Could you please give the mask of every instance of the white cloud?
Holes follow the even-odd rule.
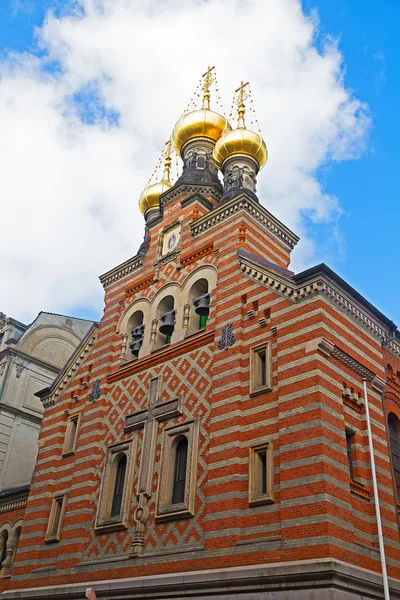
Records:
[[[143,237],[143,222],[136,205],[162,146],[187,103],[200,74],[208,64],[217,64],[222,99],[228,111],[234,87],[243,79],[251,80],[260,126],[270,151],[270,160],[259,178],[259,197],[267,208],[303,237],[294,265],[301,268],[321,258],[305,225],[304,213],[317,222],[332,222],[332,232],[337,230],[337,214],[341,211],[337,199],[322,190],[315,172],[326,161],[338,161],[358,156],[369,127],[368,110],[345,88],[341,53],[333,41],[327,39],[321,51],[314,43],[318,25],[315,15],[305,17],[297,0],[218,0],[200,1],[84,0],[74,4],[74,10],[57,16],[49,13],[36,38],[42,53],[8,56],[0,65],[0,196],[3,200],[0,253],[3,270],[9,277],[1,292],[1,310],[17,318],[29,320],[40,310],[74,312],[83,306],[101,311],[103,293],[96,276],[134,255]],[[88,122],[76,97],[85,92],[96,90],[95,119]],[[104,116],[104,109],[119,114],[118,126]]]

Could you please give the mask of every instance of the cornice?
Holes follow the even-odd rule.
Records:
[[[140,269],[143,265],[143,257],[140,255],[136,255],[113,269],[107,272],[99,277],[100,281],[105,289],[110,285]]]
[[[319,337],[310,341],[305,344],[305,352],[308,353],[318,351],[328,357],[332,357],[348,367],[351,370],[359,375],[363,379],[369,381],[373,390],[379,394],[383,394],[386,384],[384,380],[356,359],[351,356],[333,343],[328,340],[324,337]],[[346,397],[359,406],[361,411],[364,404],[364,400],[357,396],[353,397],[350,390],[344,385],[342,392],[344,400]]]
[[[177,357],[181,355],[206,345],[214,341],[215,334],[214,330],[209,332],[195,335],[187,339],[166,348],[160,350],[149,356],[136,360],[109,374],[107,378],[107,383],[113,383],[121,379]]]
[[[26,353],[18,349],[9,346],[9,347],[0,352],[0,363],[2,363],[4,358],[9,357],[19,357],[28,363],[31,363],[37,366],[39,366],[53,372],[54,374],[58,373],[60,369],[55,365],[42,360],[39,358]],[[27,366],[27,364],[24,365]]]
[[[94,324],[80,344],[76,349],[58,376],[50,387],[40,391],[34,394],[40,398],[45,408],[56,404],[61,394],[82,364],[95,343],[97,335],[98,324]]]
[[[203,194],[197,192],[193,194],[182,200],[180,203],[183,209],[189,205],[194,202],[197,202],[203,205],[207,210],[211,210],[214,208],[214,204],[206,198]]]
[[[386,342],[385,344],[385,348],[395,356],[400,359],[400,342],[396,339],[392,339]]]
[[[219,226],[220,223],[240,212],[245,212],[264,229],[270,233],[288,249],[292,250],[300,238],[284,225],[259,203],[244,193],[223,204],[206,214],[200,217],[190,224],[192,236],[196,237],[213,228]]]
[[[190,195],[194,194],[199,193],[206,197],[211,197],[218,201],[222,194],[222,185],[220,190],[215,185],[209,184],[190,184],[182,182],[178,185],[174,186],[160,196],[160,204],[163,208],[165,204],[171,200],[176,198],[182,195]]]
[[[298,284],[290,277],[272,268],[267,267],[245,256],[238,255],[240,267],[243,273],[270,288],[294,302],[300,302],[311,296],[321,295],[326,298],[341,311],[349,316],[360,325],[366,329],[382,342],[388,339],[390,332],[385,324],[384,325],[358,301],[352,298],[350,294],[341,289],[339,285],[331,280],[328,275],[321,273],[314,275],[310,279]]]
[[[27,499],[22,499],[24,500],[18,500],[10,502],[0,505],[0,514],[23,508],[25,507],[27,503]]]
[[[381,380],[376,374],[366,367],[364,365],[324,337],[318,337],[306,343],[305,348],[306,353],[317,351],[328,357],[332,356],[362,377],[367,379],[369,381],[374,382],[374,387],[376,380]]]

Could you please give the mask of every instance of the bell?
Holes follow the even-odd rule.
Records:
[[[174,328],[175,316],[175,311],[173,310],[164,314],[161,318],[162,323],[159,328],[160,333],[164,334],[164,335],[168,336],[172,335]]]
[[[208,316],[210,311],[209,303],[210,301],[210,297],[209,293],[206,293],[199,297],[194,301],[195,309],[195,313],[200,316]]]
[[[134,341],[130,346],[131,351],[132,355],[136,358],[138,357],[139,353],[142,343],[143,339],[141,338],[139,339]]]
[[[144,323],[133,328],[131,333],[132,337],[134,340],[138,339],[143,338],[144,332]]]

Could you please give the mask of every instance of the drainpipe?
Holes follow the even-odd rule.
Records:
[[[9,370],[11,362],[11,356],[9,356],[7,363],[6,369],[4,375],[0,390],[0,400],[1,400],[3,393]]]
[[[386,566],[385,552],[382,529],[378,491],[375,464],[373,444],[369,408],[367,388],[367,379],[363,378],[364,394],[364,398],[368,432],[368,436],[370,459],[373,484],[373,488],[375,507],[377,525],[380,556],[385,600],[390,600],[390,596]]]

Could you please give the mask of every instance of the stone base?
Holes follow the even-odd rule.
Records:
[[[214,600],[217,596],[221,600],[364,600],[384,598],[383,591],[382,577],[373,572],[331,559],[321,559],[310,562],[304,561],[247,567],[240,567],[147,577],[118,579],[103,581],[6,591],[1,594],[1,599],[34,599],[84,600],[86,589],[92,588],[98,599],[117,600],[154,599]],[[391,600],[400,600],[400,580],[389,579]]]

